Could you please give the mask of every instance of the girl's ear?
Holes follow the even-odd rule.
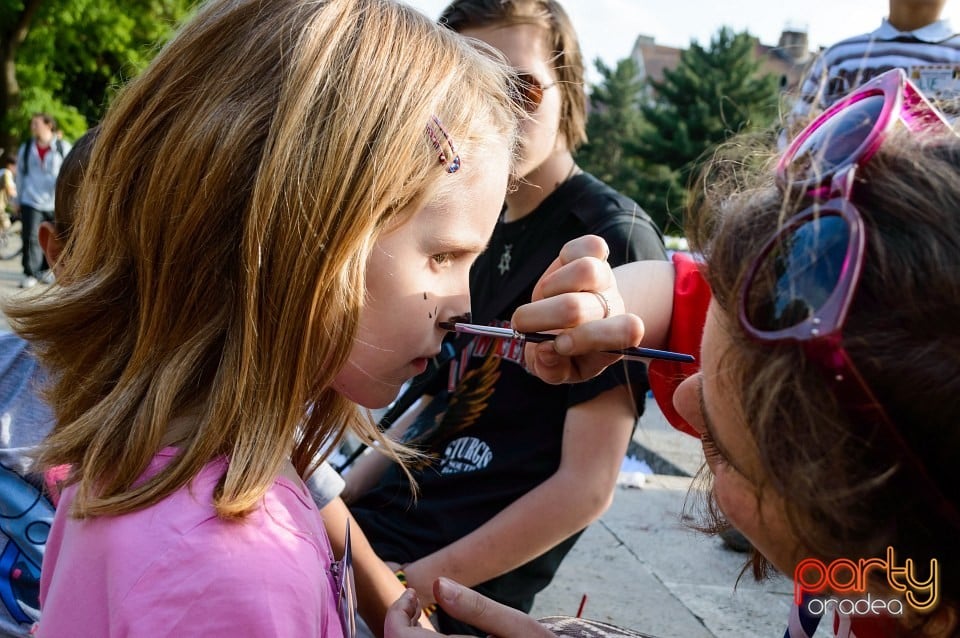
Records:
[[[63,243],[58,237],[54,224],[47,221],[43,221],[38,228],[38,237],[39,243],[46,257],[48,263],[53,269],[63,248]]]

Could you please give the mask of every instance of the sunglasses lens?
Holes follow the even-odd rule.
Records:
[[[877,125],[886,100],[883,94],[876,94],[867,96],[836,112],[834,116],[826,120],[807,137],[802,144],[794,153],[790,163],[790,170],[798,174],[808,174],[821,175],[827,173],[837,167],[849,163],[851,159]]]
[[[526,73],[517,73],[517,85],[514,94],[518,104],[528,113],[534,113],[539,107],[542,101],[543,95],[543,87],[539,81],[533,75]]]
[[[771,332],[790,328],[808,319],[822,308],[836,288],[847,257],[849,234],[847,222],[838,215],[827,215],[811,219],[784,234],[758,267],[746,299],[748,320],[755,329]]]

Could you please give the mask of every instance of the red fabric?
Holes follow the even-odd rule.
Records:
[[[37,142],[36,146],[41,163],[42,164],[44,160],[45,156],[50,149],[50,146],[42,146]]]
[[[673,258],[676,274],[674,289],[673,310],[667,348],[672,351],[692,354],[699,359],[700,347],[707,310],[711,297],[711,291],[701,271],[702,264],[697,263],[688,253],[674,253]],[[683,380],[699,371],[699,362],[683,363],[655,360],[648,365],[649,382],[655,398],[665,417],[676,429],[699,438],[699,434],[675,411],[673,404],[673,396],[676,389]]]
[[[888,638],[899,635],[898,624],[892,616],[886,615],[879,616],[850,616],[850,626],[852,638]],[[837,623],[835,622],[834,626],[836,631]]]

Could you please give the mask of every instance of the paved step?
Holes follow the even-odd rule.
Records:
[[[587,596],[583,615],[665,638],[772,638],[783,634],[792,596],[792,581],[780,575],[763,583],[756,583],[748,572],[737,582],[749,555],[728,550],[720,539],[691,530],[689,514],[696,504],[696,496],[688,491],[704,460],[699,440],[677,431],[666,421],[653,399],[649,397],[627,454],[646,461],[656,474],[648,475],[642,489],[618,488],[611,508],[585,532],[561,566],[554,581],[539,595],[531,613],[537,617],[552,615],[575,615],[583,596]]]
[[[583,616],[630,628],[664,638],[769,638],[782,635],[791,601],[792,581],[780,576],[763,583],[755,583],[748,574],[736,583],[748,556],[725,548],[719,538],[706,536],[687,527],[682,513],[691,481],[689,477],[650,475],[642,489],[619,488],[609,511],[585,532],[560,568],[552,584],[539,595],[531,613],[537,617],[560,614],[575,615],[584,594],[587,596]]]

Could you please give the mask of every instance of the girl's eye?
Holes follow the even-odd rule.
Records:
[[[444,264],[452,259],[452,255],[449,253],[441,253],[432,256],[433,261],[438,264]]]

